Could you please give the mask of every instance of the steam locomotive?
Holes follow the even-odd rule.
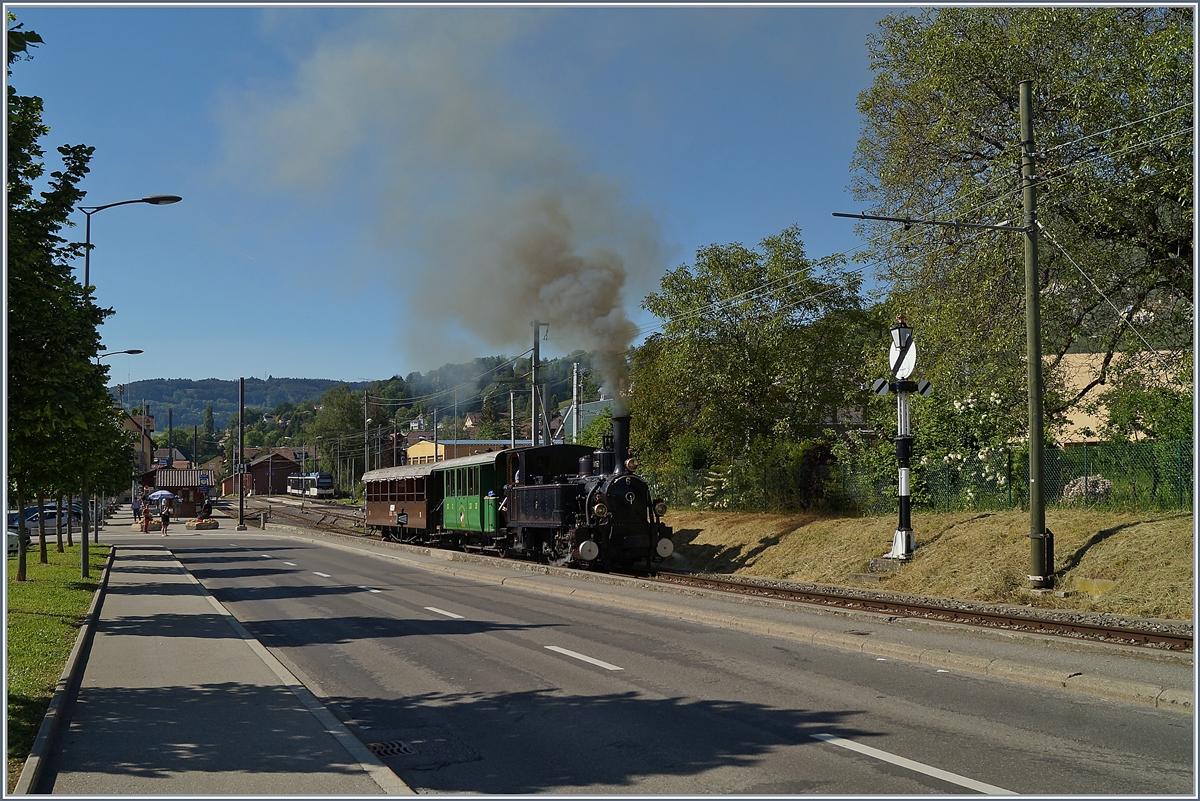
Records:
[[[519,556],[564,565],[604,569],[655,565],[673,553],[672,529],[661,522],[667,508],[661,498],[652,497],[648,484],[634,472],[637,461],[629,455],[629,416],[613,417],[613,430],[600,449],[568,444],[500,449],[429,464],[413,464],[370,471],[363,476],[366,487],[366,525],[377,528],[385,538],[410,543]]]

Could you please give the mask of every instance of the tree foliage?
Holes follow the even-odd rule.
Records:
[[[98,326],[112,312],[94,305],[88,287],[81,286],[72,273],[72,262],[83,254],[84,245],[64,237],[71,213],[85,195],[79,185],[88,172],[93,147],[66,144],[56,149],[63,167],[46,175],[45,154],[39,141],[50,131],[42,119],[42,98],[19,95],[10,82],[7,95],[7,130],[8,364],[8,465],[10,479],[32,491],[77,490],[78,482],[64,487],[64,477],[88,478],[96,489],[114,489],[129,485],[132,446],[120,427],[105,386],[107,368],[94,363],[100,345]],[[9,13],[7,67],[11,79],[13,63],[28,55],[29,46],[43,41],[35,32],[22,30]]]
[[[1039,219],[1044,226],[1039,263],[1048,415],[1057,418],[1086,399],[1127,361],[1145,365],[1182,357],[1190,349],[1192,320],[1193,9],[1187,8],[1008,8],[983,6],[888,15],[868,43],[875,83],[858,98],[864,126],[854,161],[854,192],[881,216],[1021,224],[1018,81],[1032,80]],[[1023,236],[1014,233],[966,232],[931,226],[889,224],[871,225],[874,259],[894,310],[905,312],[921,333],[923,373],[951,397],[1021,394],[1025,376]],[[1101,373],[1079,391],[1067,392],[1057,369],[1064,354],[1073,350],[1103,353]],[[1150,360],[1146,345],[1165,353]]]
[[[746,455],[758,439],[797,441],[819,435],[863,381],[859,357],[863,332],[874,329],[859,295],[860,276],[831,258],[817,263],[806,257],[798,228],[791,227],[750,249],[738,243],[700,248],[694,263],[671,270],[662,278],[660,291],[649,295],[642,306],[663,320],[662,333],[649,337],[633,356],[634,440],[648,465],[728,463]]]

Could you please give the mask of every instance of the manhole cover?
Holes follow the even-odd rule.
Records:
[[[396,740],[387,742],[371,743],[366,746],[377,756],[411,755],[416,753],[412,746],[403,741]]]

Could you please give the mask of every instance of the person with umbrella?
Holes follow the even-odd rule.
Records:
[[[160,516],[161,530],[162,536],[166,537],[171,515],[170,499],[175,498],[174,494],[166,490],[160,490],[153,493],[149,496],[151,500],[161,501],[163,505],[161,509]]]

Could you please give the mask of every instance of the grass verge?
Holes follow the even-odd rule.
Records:
[[[912,561],[882,578],[878,589],[929,596],[1179,620],[1193,620],[1193,515],[1189,513],[1143,513],[1053,508],[1046,513],[1047,525],[1055,534],[1056,587],[1071,594],[1061,597],[1051,594],[1033,598],[1022,592],[1029,567],[1028,513],[1019,511],[912,514],[916,550]],[[868,561],[889,551],[896,524],[896,516],[851,518],[726,512],[671,511],[665,521],[676,528],[677,566],[714,573],[727,573],[840,585],[855,584],[854,574],[869,572]]]
[[[6,634],[7,640],[7,790],[11,794],[27,758],[100,580],[110,547],[104,543],[89,547],[89,579],[81,579],[78,546],[60,554],[51,549],[48,554],[48,564],[39,564],[36,548],[27,554],[27,582],[16,582],[16,555],[9,557],[8,570]]]

